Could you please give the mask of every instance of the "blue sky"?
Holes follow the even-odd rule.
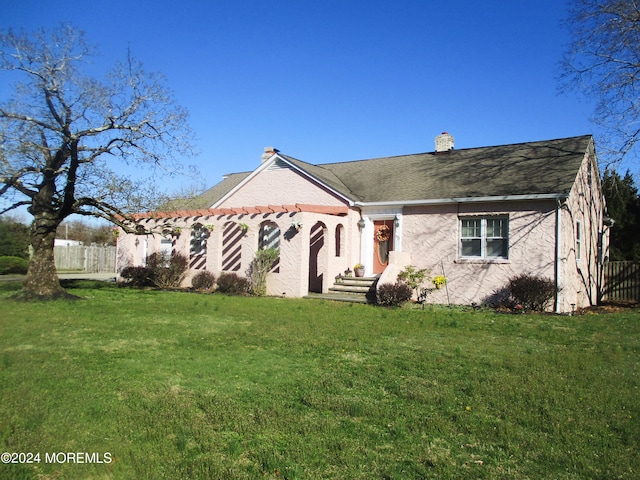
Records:
[[[224,173],[256,169],[264,146],[274,146],[284,153],[313,164],[434,151],[434,137],[445,130],[455,137],[456,149],[558,138],[592,133],[597,135],[597,129],[589,120],[593,107],[576,94],[558,95],[558,63],[570,37],[561,22],[566,13],[565,2],[558,0],[431,1],[427,0],[217,1],[139,1],[1,0],[0,28],[31,29],[66,21],[85,31],[89,40],[99,45],[102,55],[98,60],[108,66],[125,57],[128,48],[150,70],[163,72],[179,103],[190,111],[190,124],[197,136],[198,157],[186,160],[198,166],[207,187],[218,182]]]

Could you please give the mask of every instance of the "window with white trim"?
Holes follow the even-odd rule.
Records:
[[[582,222],[577,220],[576,225],[576,260],[579,261],[581,260],[582,244]]]
[[[490,216],[486,217],[474,217],[460,218],[460,258],[483,259],[508,259],[509,231],[509,222],[508,217],[502,216]]]
[[[160,251],[164,254],[169,257],[172,255],[174,246],[173,247],[173,242],[171,238],[163,238],[165,237],[161,238],[160,247]]]

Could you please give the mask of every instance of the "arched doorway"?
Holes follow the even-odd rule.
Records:
[[[326,230],[326,226],[321,222],[317,222],[311,229],[310,233],[309,264],[308,288],[310,292],[323,293],[323,281],[327,266],[327,248],[325,244]]]

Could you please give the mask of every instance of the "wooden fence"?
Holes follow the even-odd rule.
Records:
[[[106,273],[115,272],[116,256],[116,247],[112,246],[56,246],[54,249],[55,262],[57,270],[71,270],[82,271],[88,273]]]
[[[604,266],[604,280],[602,296],[602,300],[615,301],[640,301],[640,262],[628,261],[616,261],[612,262],[607,262]]]

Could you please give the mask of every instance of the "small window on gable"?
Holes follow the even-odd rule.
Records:
[[[460,257],[465,258],[492,259],[498,258],[503,259],[508,258],[509,228],[507,217],[500,216],[498,217],[491,216],[489,217],[472,217],[460,219]]]

